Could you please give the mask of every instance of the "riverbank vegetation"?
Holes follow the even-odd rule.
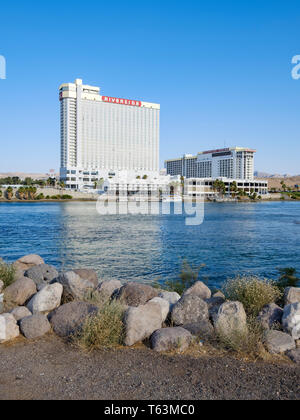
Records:
[[[16,189],[11,188],[13,187],[8,187],[3,193],[0,189],[0,198],[3,198],[9,201],[15,200],[22,201],[29,201],[50,200],[71,200],[74,198],[68,194],[60,194],[49,196],[51,195],[46,195],[42,193],[37,194],[37,188],[34,186],[23,187],[23,186]]]

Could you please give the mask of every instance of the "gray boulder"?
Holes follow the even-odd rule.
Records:
[[[206,300],[206,302],[208,306],[209,314],[210,319],[214,322],[215,322],[219,309],[224,302],[225,304],[225,300],[223,297],[219,296],[214,296],[209,299]]]
[[[57,309],[50,313],[48,317],[54,331],[58,336],[63,337],[67,337],[79,331],[87,317],[95,315],[98,313],[98,308],[94,305],[84,302],[75,302],[68,303],[61,306]]]
[[[33,280],[37,286],[42,285],[46,285],[49,283],[58,276],[58,271],[52,266],[45,264],[39,264],[41,265],[34,266],[25,271],[24,276],[29,278]]]
[[[13,315],[17,322],[21,320],[26,317],[31,316],[32,314],[29,310],[29,309],[24,306],[19,306],[10,311],[11,314]]]
[[[285,305],[287,305],[295,303],[300,303],[300,288],[288,287],[290,288],[286,288],[284,292],[284,299]]]
[[[69,271],[62,274],[55,280],[62,285],[64,290],[63,293],[65,300],[82,300],[90,293],[95,289],[94,283],[88,280],[86,280],[81,277],[73,271]]]
[[[109,281],[104,281],[99,284],[97,288],[97,292],[102,296],[105,298],[110,299],[114,294],[118,292],[118,290],[122,287],[122,283],[118,280],[107,280]]]
[[[27,307],[33,314],[38,312],[43,313],[48,313],[53,310],[60,306],[63,290],[63,286],[59,283],[55,283],[46,286],[36,294],[32,298],[27,305]]]
[[[152,287],[148,285],[137,283],[130,282],[126,284],[121,288],[116,296],[116,298],[124,304],[129,306],[136,307],[143,305],[153,298],[158,296],[158,291]]]
[[[283,314],[283,309],[274,303],[273,303],[266,305],[259,314],[257,318],[257,319],[261,324],[264,329],[270,329],[277,323],[281,324],[281,322]]]
[[[180,299],[181,297],[178,293],[174,292],[165,291],[161,291],[158,296],[168,301],[170,305],[170,309],[172,309],[173,305],[177,303]]]
[[[298,348],[294,350],[291,350],[286,353],[289,358],[295,363],[300,365],[300,348]]]
[[[173,328],[165,328],[155,331],[152,335],[150,339],[150,345],[152,349],[156,351],[161,352],[176,350],[181,352],[186,350],[189,346],[192,340],[192,336],[190,332],[185,329],[181,327],[177,327]]]
[[[0,344],[7,342],[16,338],[19,336],[19,328],[17,324],[17,322],[12,314],[5,313],[0,315]]]
[[[225,301],[226,299],[224,294],[220,291],[219,291],[215,293],[214,293],[212,297],[215,298],[221,298]]]
[[[166,300],[160,297],[155,297],[149,301],[149,303],[151,302],[158,303],[160,307],[161,310],[162,322],[165,322],[169,314],[170,310],[170,303]]]
[[[208,305],[201,298],[194,294],[189,294],[183,296],[173,307],[171,311],[171,320],[175,326],[181,326],[187,324],[196,323],[209,320]]]
[[[144,305],[141,305],[137,307],[130,307],[126,312],[124,317],[125,333],[125,337],[124,344],[127,346],[131,346],[146,339],[150,337],[153,332],[162,327],[162,322],[161,309],[158,303],[149,302]]]
[[[188,324],[183,325],[183,328],[187,330],[194,336],[196,336],[201,339],[207,340],[213,337],[214,335],[214,328],[210,321],[206,320],[202,320],[204,321],[200,322]]]
[[[289,305],[285,306],[282,319],[282,324],[284,331],[291,335],[292,336],[294,340],[296,340],[300,339],[300,303],[294,303]]]
[[[25,271],[29,269],[29,268],[37,265],[44,264],[44,260],[39,256],[35,254],[31,254],[22,257],[16,261],[13,264],[16,269],[24,272]]]
[[[211,297],[211,292],[209,288],[202,282],[201,281],[197,281],[194,285],[187,290],[185,292],[183,296],[189,295],[192,294],[197,296],[204,300],[212,298]]]
[[[83,279],[93,284],[94,288],[95,288],[98,286],[99,282],[97,272],[93,269],[74,269],[73,271]]]
[[[26,277],[23,277],[13,283],[4,290],[4,300],[12,304],[23,306],[37,291],[34,281]]]
[[[229,339],[234,336],[239,335],[243,335],[248,332],[247,323],[247,317],[242,303],[238,302],[233,302],[229,301],[224,303],[220,306],[219,310],[215,319],[215,329],[218,334],[223,337]]]
[[[35,339],[44,335],[50,331],[51,330],[51,326],[46,316],[40,313],[38,313],[22,319],[20,323],[20,329],[23,335],[28,339]]]
[[[296,348],[295,342],[291,336],[290,335],[280,331],[272,330],[270,330],[265,332],[265,343],[268,350],[271,354],[277,354],[284,353],[289,350],[292,350]]]

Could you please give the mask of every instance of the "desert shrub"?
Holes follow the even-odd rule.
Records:
[[[257,318],[252,316],[248,317],[247,324],[247,331],[234,331],[230,334],[223,334],[220,332],[216,333],[219,346],[224,349],[240,353],[252,355],[259,355],[263,349],[263,339],[264,333],[263,329],[261,325],[256,319]]]
[[[11,265],[6,264],[4,263],[0,263],[0,280],[2,280],[4,284],[4,288],[8,287],[11,284],[15,281],[15,268]]]
[[[73,197],[71,195],[65,194],[63,195],[61,195],[60,198],[64,200],[71,200]]]
[[[188,261],[184,260],[182,264],[181,271],[178,279],[174,280],[167,280],[161,287],[167,291],[176,292],[181,295],[189,288],[199,280],[199,276],[200,270],[206,265],[204,264],[197,267],[190,265]],[[156,287],[158,283],[154,283],[153,286]]]
[[[97,315],[89,316],[85,321],[81,330],[73,338],[75,344],[86,351],[90,351],[103,348],[111,348],[122,344],[124,336],[124,327],[123,323],[124,309],[123,305],[116,301],[109,301],[102,304],[99,308]]]
[[[37,196],[36,197],[35,199],[38,200],[43,200],[45,198],[43,193],[41,193]]]
[[[56,200],[60,198],[59,196],[55,195],[53,196],[51,196],[52,201],[53,200]]]
[[[270,303],[278,301],[281,297],[282,293],[273,281],[265,279],[261,279],[255,276],[239,276],[235,278],[228,280],[224,285],[222,290],[227,299],[233,301],[238,301],[242,303],[248,316],[257,316],[258,314],[264,306]]]

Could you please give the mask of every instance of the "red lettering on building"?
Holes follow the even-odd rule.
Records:
[[[142,106],[142,102],[140,101],[125,99],[110,97],[106,96],[102,96],[102,101],[104,102],[118,104],[130,106],[140,107]]]

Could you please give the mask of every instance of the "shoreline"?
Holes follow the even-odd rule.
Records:
[[[67,203],[74,202],[97,202],[99,199],[85,198],[75,198],[71,199],[55,199],[57,200],[52,199],[30,200],[23,200],[13,199],[9,200],[5,199],[0,199],[0,204],[5,203],[17,203],[21,204],[32,203],[60,203],[69,202]],[[253,200],[249,200],[227,201],[223,201],[219,202],[210,200],[204,200],[204,203],[227,204],[229,203],[242,204],[256,203],[275,202],[300,202],[300,200],[284,199],[285,200],[280,199],[270,198],[271,199]],[[192,198],[187,200],[183,200],[182,202],[193,202]],[[136,201],[127,201],[133,203]],[[158,201],[147,201],[150,202],[156,202]],[[161,199],[159,202],[162,202]],[[113,201],[115,200],[110,200]]]

